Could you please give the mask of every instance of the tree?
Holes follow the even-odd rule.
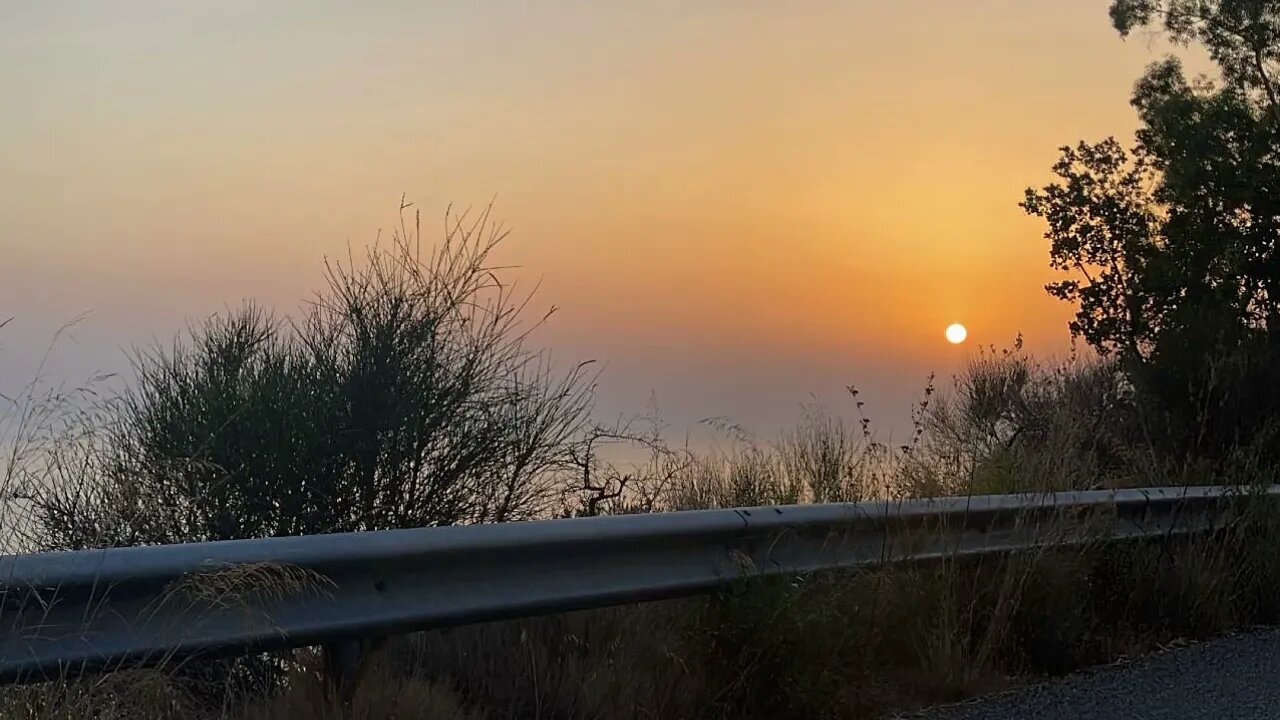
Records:
[[[1275,119],[1280,119],[1280,109],[1275,82],[1280,55],[1280,5],[1272,0],[1113,0],[1110,12],[1113,25],[1123,38],[1141,28],[1160,28],[1171,41],[1185,46],[1194,42],[1203,46],[1220,69],[1228,86],[1248,91],[1254,98],[1254,103],[1262,107]]]
[[[1070,329],[1102,353],[1121,352],[1133,357],[1142,356],[1160,325],[1159,314],[1165,306],[1146,280],[1160,252],[1159,221],[1149,187],[1151,168],[1140,153],[1135,160],[1112,137],[1097,144],[1080,143],[1076,148],[1061,147],[1062,156],[1053,169],[1061,180],[1038,191],[1028,189],[1023,205],[1027,212],[1044,218],[1049,225],[1050,263],[1054,269],[1077,273],[1077,277],[1050,284],[1045,288],[1054,297],[1080,305]]]
[[[1046,288],[1053,296],[1078,304],[1071,330],[1103,354],[1117,354],[1136,383],[1156,396],[1184,442],[1195,425],[1196,442],[1220,449],[1256,432],[1279,409],[1280,313],[1280,110],[1274,79],[1280,64],[1280,2],[1265,0],[1113,0],[1112,23],[1123,37],[1142,29],[1164,33],[1173,43],[1202,45],[1219,68],[1220,79],[1188,78],[1178,58],[1170,57],[1151,65],[1135,86],[1132,101],[1141,122],[1133,148],[1126,152],[1115,139],[1064,149],[1054,171],[1059,180],[1040,189],[1028,189],[1022,207],[1047,222],[1051,265],[1074,276]]]

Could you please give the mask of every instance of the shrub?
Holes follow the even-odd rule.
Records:
[[[389,248],[372,247],[363,266],[328,264],[328,286],[296,321],[281,320],[250,304],[193,328],[187,343],[143,353],[136,360],[137,385],[110,406],[115,418],[105,429],[105,448],[82,475],[63,478],[35,494],[46,546],[62,548],[175,542],[514,520],[544,514],[555,496],[552,479],[588,419],[592,386],[583,364],[558,376],[546,356],[527,347],[526,302],[499,281],[487,258],[505,233],[484,212],[472,221],[449,215],[445,240],[424,259],[420,254],[420,224],[407,227],[403,218]]]

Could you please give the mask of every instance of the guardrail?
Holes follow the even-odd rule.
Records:
[[[1213,486],[1011,496],[994,496],[698,511],[61,552],[0,557],[0,681],[23,682],[159,663],[196,654],[227,655],[321,644],[485,621],[623,604],[710,592],[744,576],[877,566],[890,563],[1204,531],[1225,522],[1225,509],[1241,491]],[[1278,485],[1264,492],[1280,497]]]

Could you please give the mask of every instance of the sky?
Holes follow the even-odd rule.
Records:
[[[1025,187],[1044,183],[1061,144],[1131,135],[1136,121],[1127,96],[1143,68],[1166,51],[1149,38],[1120,39],[1109,25],[1106,0],[645,0],[456,1],[48,0],[0,5],[0,315],[0,392],[30,379],[60,325],[84,317],[54,348],[45,376],[74,383],[94,372],[127,373],[131,348],[167,342],[193,321],[252,298],[287,315],[320,288],[325,257],[344,257],[395,224],[402,194],[436,227],[447,208],[488,205],[512,232],[497,254],[524,288],[538,287],[532,309],[559,308],[535,337],[560,361],[600,360],[599,414],[606,417],[645,411],[651,399],[677,432],[708,416],[723,416],[765,435],[793,421],[805,401],[847,411],[846,385],[857,385],[880,432],[901,436],[929,372],[945,380],[982,346],[1008,346],[1019,332],[1040,356],[1066,352],[1069,308],[1045,295],[1047,246],[1040,223],[1017,208]],[[969,326],[969,342],[952,347],[942,335],[952,321]]]

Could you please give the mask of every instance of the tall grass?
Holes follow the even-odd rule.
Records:
[[[58,328],[41,354],[31,377],[14,387],[0,387],[0,552],[28,552],[41,547],[45,529],[37,516],[38,500],[48,488],[62,478],[74,478],[78,483],[98,458],[96,436],[111,417],[102,411],[103,392],[112,375],[96,374],[77,384],[53,381],[47,375],[48,363],[82,319],[76,319]],[[0,340],[13,318],[0,320]],[[4,360],[5,345],[0,341],[0,362]]]
[[[1115,544],[1100,541],[1072,549],[1030,551],[999,557],[945,559],[933,565],[754,580],[709,599],[681,601],[429,633],[400,641],[419,650],[412,674],[456,687],[460,697],[498,718],[773,718],[777,717],[864,718],[923,707],[1157,649],[1177,639],[1210,637],[1237,628],[1276,621],[1280,609],[1277,511],[1250,492],[1270,480],[1258,462],[1154,462],[1122,379],[1106,362],[1072,357],[1058,363],[1037,363],[1016,346],[1007,352],[987,352],[974,359],[946,393],[926,392],[911,443],[892,450],[861,434],[859,424],[814,411],[773,443],[758,443],[729,426],[727,444],[701,453],[685,452],[654,481],[663,489],[659,510],[867,497],[885,488],[901,496],[995,492],[1042,492],[1081,488],[1200,483],[1240,486],[1239,503],[1212,535]]]

